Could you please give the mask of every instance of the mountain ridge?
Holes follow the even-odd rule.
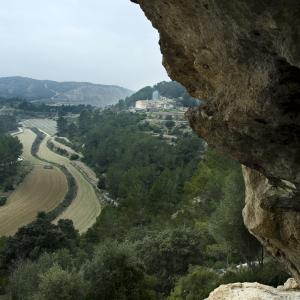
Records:
[[[97,106],[103,106],[115,104],[118,100],[131,95],[133,91],[117,85],[108,85],[86,82],[66,81],[60,82],[52,80],[40,80],[27,77],[17,76],[12,76],[8,77],[0,77],[0,97],[7,98],[19,97],[28,100],[34,101],[38,100],[48,102],[68,104],[89,104]]]

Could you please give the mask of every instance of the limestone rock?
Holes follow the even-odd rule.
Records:
[[[222,285],[216,289],[212,292],[210,294],[207,300],[300,300],[300,291],[289,291],[278,289],[268,286],[257,283],[234,283],[232,284]]]
[[[234,0],[230,1],[218,0],[133,0],[139,4],[160,34],[160,43],[164,64],[171,78],[183,84],[193,96],[205,100],[205,104],[187,112],[191,127],[213,147],[222,152],[226,152],[246,166],[244,172],[247,196],[244,212],[245,224],[279,261],[283,262],[300,284],[300,68],[300,0]]]
[[[289,290],[296,290],[300,291],[300,287],[296,280],[293,278],[289,278],[285,283],[283,286],[278,286],[277,289],[288,291]]]

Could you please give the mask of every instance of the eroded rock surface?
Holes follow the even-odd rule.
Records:
[[[300,291],[295,289],[289,289],[275,288],[257,283],[233,283],[235,284],[222,285],[212,292],[207,300],[241,300],[243,299],[252,300],[300,300]]]
[[[234,0],[230,1],[218,0],[133,0],[139,4],[160,34],[160,44],[164,59],[163,63],[171,78],[182,83],[192,95],[205,100],[205,104],[198,108],[191,110],[187,114],[192,128],[213,147],[232,156],[246,166],[244,172],[247,193],[246,206],[244,210],[245,223],[249,229],[269,250],[279,260],[285,264],[300,284],[300,110],[300,0]]]

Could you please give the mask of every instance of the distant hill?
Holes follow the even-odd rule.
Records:
[[[175,99],[179,105],[187,107],[195,106],[200,104],[201,100],[191,97],[188,93],[185,87],[179,83],[175,81],[162,81],[153,86],[146,86],[129,96],[119,102],[118,105],[122,106],[129,107],[135,106],[135,102],[139,100],[152,100],[154,92],[158,92],[161,96],[168,98]]]
[[[2,77],[0,80],[0,97],[9,98],[18,97],[29,100],[37,100],[56,103],[75,104],[90,104],[96,106],[102,106],[111,105],[117,103],[120,99],[125,98],[133,93],[132,91],[122,87],[111,85],[94,84],[86,82],[59,82],[47,80],[39,80],[23,77]]]

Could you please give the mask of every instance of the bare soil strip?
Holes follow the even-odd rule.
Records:
[[[35,158],[31,154],[31,146],[35,138],[35,134],[30,129],[25,129],[23,133],[19,134],[18,137],[23,145],[23,158],[33,163],[34,166],[32,171],[26,176],[24,180],[10,196],[6,205],[0,208],[0,236],[4,235],[7,236],[12,235],[17,231],[19,227],[26,225],[34,220],[38,212],[43,211],[50,211],[59,205],[67,192],[67,181],[65,176],[58,168],[48,169],[44,169],[45,163]]]

